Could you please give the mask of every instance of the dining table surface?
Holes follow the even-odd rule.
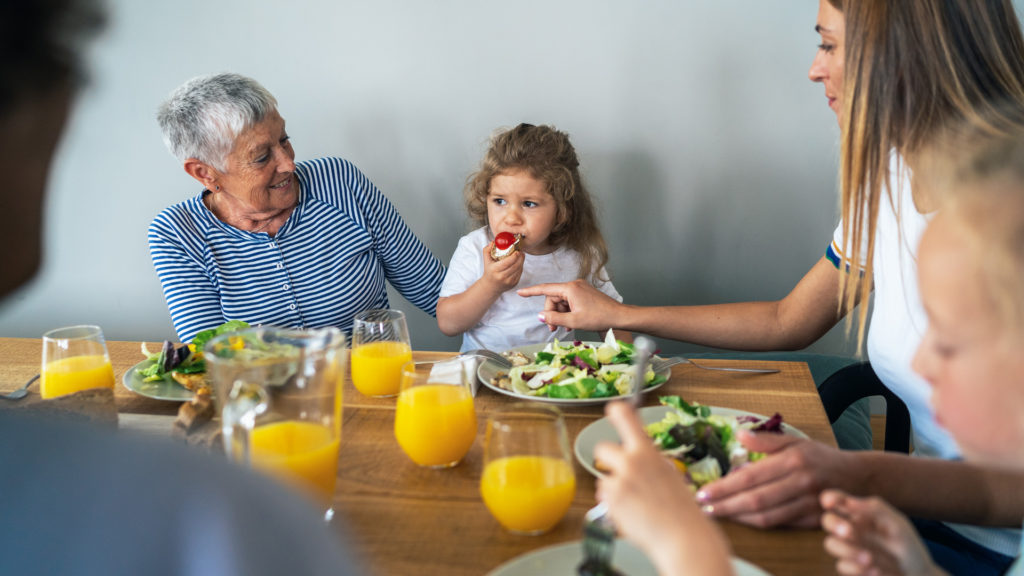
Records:
[[[342,438],[333,505],[340,528],[350,549],[357,552],[373,575],[415,574],[484,575],[519,556],[540,548],[581,540],[584,513],[595,504],[596,479],[574,460],[577,481],[575,497],[564,519],[552,530],[542,535],[526,536],[506,532],[489,513],[481,498],[479,489],[483,460],[483,433],[488,415],[518,400],[481,385],[474,400],[478,421],[478,437],[461,463],[450,469],[419,468],[404,454],[393,437],[395,398],[369,398],[359,393],[345,377]],[[679,395],[690,402],[747,411],[763,415],[782,414],[786,423],[817,441],[836,447],[835,438],[806,363],[725,359],[701,359],[703,365],[778,369],[779,373],[765,374],[707,371],[685,363],[672,366],[669,382],[642,397],[642,406],[658,405],[658,396]],[[802,529],[758,529],[722,520],[716,521],[728,537],[733,554],[775,575],[834,574],[834,562],[823,549],[823,531]],[[107,345],[117,381],[114,394],[122,433],[147,433],[171,437],[172,423],[181,403],[150,399],[123,387],[123,375],[143,359],[139,342],[107,341]],[[9,392],[39,373],[42,347],[40,338],[0,338],[0,393]],[[580,431],[603,416],[603,405],[561,406],[571,445]],[[453,352],[415,351],[414,360],[432,360],[455,356]],[[148,343],[150,350],[159,349],[160,343]]]

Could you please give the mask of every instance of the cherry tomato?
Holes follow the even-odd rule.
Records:
[[[497,234],[494,241],[495,247],[501,250],[505,250],[515,242],[515,236],[508,232],[502,232]]]

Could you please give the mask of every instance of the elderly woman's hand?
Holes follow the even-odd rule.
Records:
[[[635,411],[626,402],[612,402],[607,405],[605,412],[623,440],[621,445],[602,443],[595,447],[595,458],[601,462],[607,474],[598,481],[598,496],[609,505],[609,513],[621,535],[643,549],[656,565],[660,574],[731,574],[728,544],[719,529],[700,512],[693,498],[693,492],[682,474],[656,450],[641,424]]]

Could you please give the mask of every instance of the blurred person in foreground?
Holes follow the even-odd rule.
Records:
[[[165,442],[149,441],[69,423],[19,415],[16,409],[0,413],[0,574],[106,575],[125,574],[169,575],[356,574],[351,558],[309,503],[262,477],[217,458]],[[0,166],[9,183],[0,194],[0,210],[15,217],[0,229],[2,245],[19,247],[8,251],[0,271],[0,299],[32,277],[39,266],[44,192],[49,167],[81,76],[76,54],[103,24],[102,9],[88,0],[36,0],[0,3],[0,120]]]
[[[983,140],[981,147],[952,175],[953,184],[938,183],[944,191],[940,211],[930,223],[920,243],[918,269],[922,300],[931,322],[915,357],[914,368],[932,387],[931,401],[937,418],[953,435],[968,462],[1024,471],[1024,253],[1024,129],[1006,137]],[[857,498],[835,489],[823,492],[819,500],[825,512],[822,523],[828,535],[824,546],[837,560],[837,572],[844,574],[897,574],[932,575],[945,573],[934,561],[907,518],[880,498]],[[1007,574],[1024,576],[1024,560],[1020,553]],[[971,135],[953,137],[953,148],[963,150]]]

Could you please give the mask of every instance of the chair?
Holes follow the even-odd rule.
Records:
[[[830,423],[834,423],[850,405],[860,399],[872,396],[882,396],[886,403],[886,419],[884,449],[890,451],[909,453],[910,443],[910,418],[908,410],[902,400],[887,388],[877,376],[868,362],[850,365],[837,371],[827,378],[818,389]]]

